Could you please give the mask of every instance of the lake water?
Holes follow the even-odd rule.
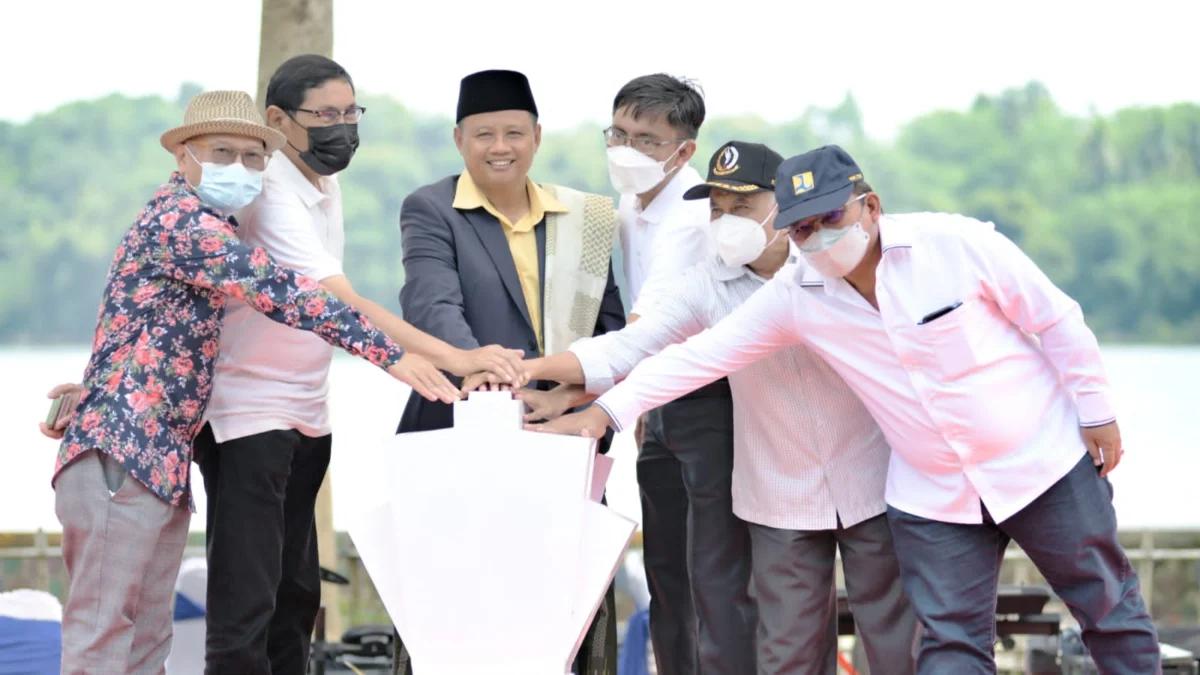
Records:
[[[1200,417],[1200,346],[1178,347],[1109,346],[1103,352],[1114,388],[1127,455],[1111,477],[1115,487],[1115,503],[1122,528],[1200,529],[1200,439],[1195,426]],[[87,361],[86,348],[55,349],[0,347],[0,429],[4,433],[2,483],[0,491],[0,532],[59,531],[50,479],[58,443],[40,435],[36,424],[45,418],[50,401],[44,395],[55,384],[79,380]],[[377,469],[384,441],[393,434],[410,390],[367,363],[339,353],[333,364],[331,409],[334,431],[332,470],[335,527],[340,530],[361,510],[374,504],[383,486]],[[615,510],[641,523],[634,461],[636,452],[631,431],[618,435],[612,451],[615,463],[608,487],[608,501]],[[205,499],[199,480],[195,486],[197,509],[190,529],[203,531]]]

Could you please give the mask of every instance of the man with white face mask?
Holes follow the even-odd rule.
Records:
[[[902,589],[885,512],[884,491],[889,449],[882,433],[857,396],[825,362],[807,348],[798,345],[729,375],[734,404],[731,480],[732,510],[748,526],[752,549],[753,579],[759,619],[757,672],[763,674],[827,675],[837,669],[835,556],[840,548],[850,602],[872,671],[902,675],[913,672],[912,649],[917,622]],[[688,191],[684,198],[709,201],[717,254],[685,274],[664,292],[662,305],[636,323],[616,332],[574,344],[568,353],[529,362],[530,369],[547,378],[575,384],[585,383],[588,394],[601,394],[630,373],[640,361],[717,324],[783,269],[789,257],[788,238],[773,227],[778,210],[773,190],[776,170],[784,158],[765,146],[732,140],[713,155],[707,182]],[[571,415],[533,428],[563,433],[579,433],[583,417]],[[694,583],[706,583],[697,573]]]
[[[162,134],[161,145],[175,157],[178,169],[144,207],[117,247],[102,296],[92,353],[84,373],[80,400],[65,430],[42,428],[45,435],[63,438],[53,478],[57,515],[63,527],[62,552],[70,583],[62,623],[62,673],[160,673],[171,644],[174,588],[194,508],[191,491],[192,445],[208,405],[225,310],[231,299],[240,299],[275,322],[315,334],[327,342],[366,359],[399,379],[409,379],[406,353],[370,323],[367,317],[323,288],[312,278],[278,265],[264,249],[247,247],[237,239],[234,213],[258,196],[269,157],[287,141],[282,133],[264,124],[249,95],[236,90],[199,93],[188,105],[183,124]],[[453,400],[458,391],[435,369],[433,391]]]
[[[1161,673],[1156,630],[1141,597],[1138,579],[1119,542],[1109,474],[1124,451],[1099,347],[1077,304],[1054,285],[1027,256],[991,224],[953,214],[922,213],[884,216],[880,201],[849,154],[837,146],[827,146],[785,161],[776,174],[780,212],[774,227],[788,230],[808,263],[774,279],[714,328],[647,360],[595,404],[605,412],[581,414],[591,434],[611,423],[618,430],[633,422],[641,412],[800,343],[819,353],[859,396],[892,447],[885,494],[902,584],[923,627],[917,673],[994,674],[995,608],[999,567],[1009,541],[1017,541],[1081,625],[1085,643],[1101,673]]]
[[[753,620],[748,626],[729,607],[750,608],[744,592],[748,564],[736,563],[748,549],[744,529],[738,527],[728,501],[730,429],[713,434],[712,420],[730,420],[732,406],[727,382],[721,381],[671,405],[650,412],[634,433],[640,448],[636,467],[642,504],[645,563],[650,592],[650,631],[660,672],[682,675],[711,672],[738,673],[752,667]],[[630,324],[654,312],[665,287],[711,254],[707,199],[683,200],[684,192],[704,182],[699,173],[687,163],[696,151],[696,138],[705,116],[704,98],[692,83],[662,73],[638,77],[623,86],[613,100],[612,124],[605,132],[610,180],[619,193],[618,226],[630,307]],[[712,547],[727,547],[728,557],[714,556]]]

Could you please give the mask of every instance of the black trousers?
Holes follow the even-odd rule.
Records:
[[[305,675],[312,633],[320,602],[320,580],[314,505],[330,460],[331,436],[311,438],[295,430],[271,431],[216,444],[211,428],[206,424],[195,440],[196,461],[202,473],[208,500],[206,531],[208,568],[206,620],[206,675]]]
[[[755,636],[758,614],[748,592],[752,568],[748,525],[733,514],[731,488],[733,456],[733,405],[728,381],[722,379],[648,413],[636,467],[642,507],[644,564],[650,592],[649,629],[658,671],[667,675],[754,675],[756,669]]]

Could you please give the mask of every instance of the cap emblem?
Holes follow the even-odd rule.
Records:
[[[813,173],[811,171],[791,176],[795,195],[800,195],[812,190],[815,186],[813,177]]]
[[[726,146],[719,155],[712,169],[713,174],[720,176],[728,175],[734,172],[738,169],[739,151],[733,146]]]

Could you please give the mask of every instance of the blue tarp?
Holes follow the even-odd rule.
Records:
[[[61,623],[57,621],[17,619],[0,615],[0,675],[59,675],[61,662]]]

